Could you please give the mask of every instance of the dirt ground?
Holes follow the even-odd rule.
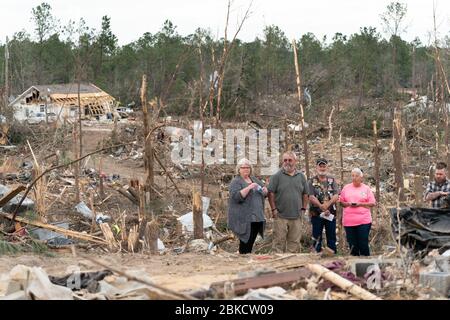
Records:
[[[329,258],[323,259],[316,255],[311,254],[257,255],[241,256],[219,250],[219,252],[212,254],[185,253],[180,255],[168,254],[154,256],[134,254],[87,254],[93,257],[122,270],[131,272],[142,271],[142,275],[150,276],[156,284],[178,291],[185,291],[209,288],[210,283],[231,280],[237,278],[240,272],[247,272],[264,269],[273,269],[277,270],[292,266],[310,263],[325,263],[330,261],[341,260],[349,261],[343,257],[333,259]],[[99,271],[103,269],[92,262],[81,257],[76,257],[68,253],[59,253],[52,257],[37,255],[23,255],[0,257],[0,273],[8,273],[14,266],[19,265],[42,267],[50,276],[62,276],[70,273],[70,269],[77,266],[83,271]]]
[[[142,163],[137,163],[126,161],[119,161],[105,154],[100,155],[95,157],[95,160],[91,160],[87,162],[87,166],[91,165],[95,168],[98,168],[100,158],[101,160],[102,170],[108,174],[120,174],[121,177],[129,179],[143,178],[145,171]],[[102,142],[110,136],[113,130],[113,125],[99,125],[92,127],[83,126],[83,143],[84,153],[89,153],[98,149]]]

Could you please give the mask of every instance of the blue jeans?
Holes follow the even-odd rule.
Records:
[[[317,252],[321,252],[323,229],[325,228],[326,237],[327,241],[327,246],[336,253],[337,252],[336,243],[336,218],[333,219],[333,221],[329,221],[318,216],[311,216],[312,230],[312,235],[314,239],[314,247]]]
[[[348,243],[351,251],[351,255],[356,256],[370,256],[369,241],[369,233],[371,228],[371,224],[365,224],[361,225],[349,227],[345,227],[346,234]]]

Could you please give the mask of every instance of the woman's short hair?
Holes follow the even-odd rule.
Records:
[[[352,173],[356,173],[360,176],[362,177],[364,176],[363,171],[359,168],[355,168],[350,172]]]
[[[248,159],[244,158],[240,160],[239,160],[237,165],[236,168],[236,174],[239,175],[240,173],[239,171],[242,166],[244,165],[248,165],[250,168],[250,175],[253,171],[253,168],[250,161]]]

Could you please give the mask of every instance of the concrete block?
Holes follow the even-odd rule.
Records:
[[[420,284],[425,287],[429,287],[433,289],[443,295],[447,297],[449,296],[450,284],[450,273],[446,272],[421,272],[420,275]]]

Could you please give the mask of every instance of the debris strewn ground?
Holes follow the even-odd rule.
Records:
[[[238,242],[226,227],[228,185],[234,174],[234,165],[208,166],[205,171],[205,196],[203,200],[204,239],[193,240],[193,220],[192,187],[201,183],[200,167],[174,165],[170,160],[171,141],[163,131],[154,131],[153,142],[156,157],[154,190],[150,199],[143,208],[145,170],[142,123],[128,119],[117,125],[93,121],[83,123],[84,155],[103,148],[105,150],[81,160],[80,199],[76,199],[76,183],[74,167],[63,165],[74,159],[73,151],[58,143],[29,141],[6,153],[0,168],[0,200],[10,193],[12,200],[2,205],[0,221],[0,297],[7,299],[51,299],[57,295],[70,299],[200,299],[223,298],[248,299],[326,299],[330,300],[371,298],[390,299],[438,299],[444,297],[448,286],[448,260],[442,251],[415,255],[396,242],[391,228],[390,209],[396,201],[393,185],[393,174],[389,150],[382,149],[381,156],[383,167],[381,181],[382,201],[371,235],[372,260],[362,261],[349,257],[342,231],[338,225],[338,244],[340,253],[337,257],[312,253],[310,225],[305,217],[303,222],[302,253],[279,255],[271,253],[271,222],[269,218],[265,239],[257,238],[254,255],[244,256],[237,255]],[[368,183],[374,185],[371,139],[346,137],[342,140],[344,167],[340,168],[339,147],[323,133],[309,138],[311,157],[326,156],[330,161],[332,173],[341,183],[349,183],[349,173],[353,167],[363,167],[369,172]],[[60,165],[32,188],[18,208],[26,187],[32,183],[39,173]],[[192,124],[182,119],[166,119],[160,125],[192,128]],[[71,141],[71,128],[63,126],[56,130],[66,144]],[[48,128],[35,128],[37,136],[51,136]],[[413,182],[407,192],[409,204],[415,202]],[[350,283],[360,288],[353,293],[345,287]],[[31,275],[32,282],[23,283],[25,274]],[[249,123],[240,123],[243,129],[255,126]],[[11,218],[15,213],[18,222],[11,224]],[[121,143],[120,147],[107,148]],[[421,181],[426,178],[422,172]]]

